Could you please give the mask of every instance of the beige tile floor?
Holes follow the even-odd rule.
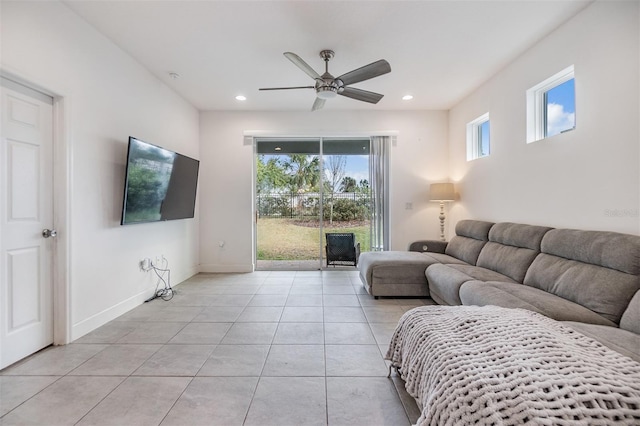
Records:
[[[157,300],[140,306],[69,345],[48,348],[0,372],[0,425],[225,425],[406,425],[415,420],[415,407],[398,388],[398,379],[386,379],[387,367],[383,356],[396,323],[402,314],[413,307],[432,302],[428,299],[375,299],[366,294],[355,271],[261,271],[248,274],[200,274],[177,286],[174,298],[168,302]]]

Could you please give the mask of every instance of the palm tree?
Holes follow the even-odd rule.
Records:
[[[351,177],[347,176],[343,178],[341,182],[340,187],[341,192],[356,192],[358,185],[355,179]]]
[[[312,156],[301,154],[289,154],[289,160],[284,162],[284,166],[289,178],[289,185],[291,192],[295,193],[308,192],[317,189],[319,178],[319,158],[316,156]]]
[[[319,179],[319,157],[301,154],[289,154],[289,161],[285,161],[284,166],[288,176],[288,185],[290,189],[292,198],[296,194],[307,192],[317,191]],[[297,197],[296,210],[300,213],[303,209],[303,197]]]

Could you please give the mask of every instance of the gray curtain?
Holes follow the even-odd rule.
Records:
[[[369,172],[370,174],[369,179],[371,191],[372,222],[371,227],[371,249],[374,251],[389,250],[389,154],[392,137],[386,136],[372,136],[370,141]]]

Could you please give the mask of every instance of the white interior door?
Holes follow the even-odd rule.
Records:
[[[43,230],[53,228],[53,102],[52,98],[2,78],[1,94],[0,201],[0,369],[5,367],[53,343],[52,263],[55,238],[43,236]]]

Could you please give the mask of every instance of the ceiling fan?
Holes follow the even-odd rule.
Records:
[[[320,109],[324,106],[326,100],[334,97],[340,95],[357,100],[375,104],[379,102],[383,95],[377,93],[355,88],[349,86],[390,72],[391,68],[389,64],[386,60],[379,60],[344,74],[338,77],[333,77],[328,71],[328,64],[335,54],[333,50],[322,50],[319,55],[325,62],[325,73],[320,75],[295,53],[289,52],[285,52],[283,55],[308,75],[315,80],[315,85],[311,86],[282,87],[272,88],[260,88],[261,91],[274,90],[307,89],[315,89],[317,97],[312,107],[312,111]]]

